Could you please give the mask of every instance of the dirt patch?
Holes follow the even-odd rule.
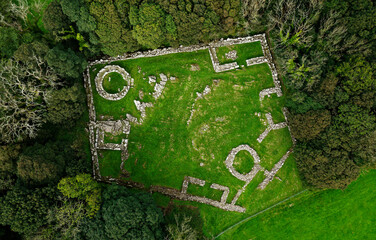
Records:
[[[200,70],[200,66],[197,64],[191,64],[190,70],[193,71],[199,71]]]

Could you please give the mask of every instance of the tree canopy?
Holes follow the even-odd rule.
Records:
[[[87,238],[94,239],[101,239],[105,238],[110,239],[161,239],[163,235],[161,229],[161,225],[163,221],[163,216],[161,211],[154,203],[150,195],[142,193],[132,193],[128,190],[120,186],[110,185],[103,193],[103,204],[101,209],[98,214],[93,220],[89,220],[86,224],[86,228],[84,231]]]

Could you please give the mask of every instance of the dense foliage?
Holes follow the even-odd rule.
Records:
[[[156,207],[150,195],[142,193],[135,194],[120,186],[110,185],[103,193],[103,203],[100,211],[95,218],[86,222],[84,229],[85,234],[88,239],[158,239],[162,239],[163,235],[161,228],[161,224],[163,221],[163,216],[161,210]]]
[[[323,188],[344,188],[359,176],[360,171],[365,168],[375,167],[375,148],[373,143],[376,127],[375,117],[376,103],[375,93],[376,89],[374,54],[376,37],[375,28],[376,7],[372,1],[365,0],[359,1],[303,1],[286,0],[282,1],[271,1],[272,9],[268,16],[271,26],[270,33],[275,44],[274,50],[278,57],[278,66],[284,76],[284,84],[288,90],[289,100],[287,104],[292,114],[290,121],[294,135],[298,140],[295,154],[299,170],[306,181],[313,186]]]

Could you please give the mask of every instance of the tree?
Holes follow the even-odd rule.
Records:
[[[57,193],[55,189],[49,187],[32,189],[34,190],[17,187],[6,193],[4,197],[0,199],[0,224],[5,225],[10,225],[12,231],[27,235],[34,233],[41,227],[47,223],[47,215],[48,211],[54,204]]]
[[[80,0],[75,1],[65,0],[61,0],[60,3],[63,11],[65,15],[67,15],[72,22],[76,22],[78,28],[80,32],[86,32],[88,33],[94,31],[96,28],[96,22],[94,17],[90,15],[88,7],[85,2],[86,1]]]
[[[61,30],[67,28],[69,24],[70,23],[68,18],[63,12],[61,5],[56,1],[52,1],[45,10],[43,16],[43,22],[44,26],[47,30],[52,32]]]
[[[62,124],[66,126],[71,126],[74,124],[74,120],[78,119],[81,116],[85,109],[84,104],[85,103],[84,99],[84,95],[81,88],[77,84],[69,88],[61,88],[63,89],[53,91],[46,99],[47,105],[47,116],[48,120],[55,124]]]
[[[174,21],[172,16],[171,15],[167,15],[166,20],[166,30],[170,37],[174,40],[176,40],[177,36],[177,28]]]
[[[123,187],[114,185],[110,185],[103,193],[103,201],[102,208],[94,219],[89,221],[85,224],[84,231],[87,238],[92,239],[162,239],[163,235],[162,234],[161,225],[163,218],[161,210],[157,208],[150,195],[143,193],[132,193]]]
[[[132,36],[132,34],[129,28],[128,16],[125,10],[129,8],[127,3],[120,0],[103,2],[99,0],[91,0],[89,10],[90,8],[90,14],[95,17],[97,23],[97,27],[95,31],[98,37],[98,41],[102,46],[102,51],[106,54],[113,56],[119,55],[129,51],[133,51],[139,48],[137,42]],[[121,8],[117,8],[116,5],[121,6]]]
[[[261,17],[260,12],[265,6],[265,0],[242,0],[242,5],[241,12],[244,18],[248,19],[252,24],[258,24],[260,20]]]
[[[0,146],[0,171],[8,172],[11,173],[15,173],[16,171],[16,159],[18,158],[20,151],[20,145],[3,145],[5,146]]]
[[[9,27],[0,27],[0,57],[3,58],[9,58],[13,56],[13,54],[17,49],[19,45],[19,39],[17,31],[13,28]]]
[[[197,231],[191,227],[190,223],[193,217],[187,216],[180,217],[179,215],[174,215],[175,222],[174,224],[170,224],[167,226],[168,238],[168,239],[175,240],[195,240],[199,239]]]
[[[302,176],[308,184],[318,188],[326,188],[343,189],[358,177],[360,172],[359,168],[349,157],[346,151],[333,151],[328,154],[320,150],[314,149],[305,145],[299,144],[295,149],[297,165]]]
[[[12,27],[18,30],[22,30],[22,26],[25,22],[27,18],[27,16],[30,12],[30,7],[27,1],[28,0],[19,0],[15,1],[5,0],[6,1],[1,1],[1,4],[0,23],[8,27]]]
[[[12,189],[12,188],[15,184],[16,180],[16,177],[14,175],[10,174],[7,172],[0,171],[0,194],[4,194],[6,191]]]
[[[48,64],[51,68],[55,69],[60,76],[70,78],[79,78],[87,65],[87,63],[85,59],[78,55],[70,48],[65,49],[60,46],[57,46],[52,49],[50,49],[45,58]]]
[[[363,167],[375,169],[376,167],[376,131],[372,131],[374,132],[371,132],[366,136],[360,139],[357,145],[357,146],[352,153],[354,161],[358,166]]]
[[[76,198],[85,201],[86,205],[86,214],[91,217],[92,217],[96,214],[100,207],[101,199],[101,189],[99,184],[94,180],[92,178],[89,174],[81,174],[74,177],[70,177],[64,178],[60,181],[58,185],[58,189],[62,192],[63,195],[69,198]]]
[[[146,3],[143,3],[138,10],[138,14],[134,14],[130,15],[130,22],[132,23],[133,27],[132,35],[140,44],[149,48],[158,48],[162,44],[165,39],[166,30],[165,29],[165,15],[162,9],[158,5]],[[169,22],[169,30],[173,30],[173,26]]]
[[[376,129],[376,118],[374,114],[368,110],[355,105],[345,104],[339,106],[338,111],[339,115],[335,119],[335,124],[343,130],[351,137],[359,137],[364,136]]]
[[[16,175],[16,161],[18,157],[20,150],[20,145],[7,145],[3,146],[0,146],[0,195],[5,191],[6,191],[10,189],[14,186],[16,178],[15,173]]]
[[[352,95],[358,95],[361,93],[368,91],[374,91],[376,88],[376,81],[375,77],[376,65],[370,63],[363,58],[353,58],[348,61],[344,63],[339,67],[337,69],[337,73],[340,77],[342,86],[344,90],[348,93]]]
[[[292,134],[297,140],[310,140],[314,138],[323,130],[330,124],[331,116],[329,110],[318,110],[316,111],[310,111],[304,114],[300,114],[294,115],[290,121],[291,126]]]
[[[32,138],[36,136],[38,130],[46,120],[45,117],[45,104],[44,99],[57,84],[58,78],[52,69],[46,66],[44,62],[41,58],[34,56],[33,61],[25,64],[17,62],[11,59],[6,61],[2,61],[0,65],[0,96],[0,132],[1,140],[5,142],[13,142],[20,141],[28,137]]]
[[[34,41],[31,43],[25,43],[21,44],[19,48],[15,51],[14,56],[13,56],[15,60],[23,63],[24,64],[29,64],[34,62],[35,57],[36,55],[39,59],[40,57],[42,60],[49,50],[48,43],[44,41]]]
[[[25,149],[22,154],[21,154],[17,163],[17,171],[20,178],[25,182],[32,185],[37,184],[44,184],[53,182],[57,180],[61,177],[64,172],[65,161],[64,157],[64,153],[59,151],[59,144],[48,143],[45,145],[37,144],[34,145]]]
[[[41,239],[82,239],[80,235],[81,233],[81,227],[83,222],[85,218],[85,208],[83,203],[79,201],[70,201],[65,199],[61,207],[56,207],[49,211],[47,218],[49,223],[49,228],[45,229],[38,237],[45,236]]]

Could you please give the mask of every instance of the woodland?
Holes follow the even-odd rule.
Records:
[[[286,98],[285,106],[290,110],[289,123],[292,134],[297,139],[294,155],[300,178],[311,191],[323,189],[345,189],[362,174],[376,168],[376,8],[373,0],[129,0],[2,0],[0,6],[0,239],[211,239],[202,232],[202,221],[197,212],[187,207],[177,206],[171,209],[160,209],[149,193],[98,182],[93,179],[87,131],[88,114],[82,76],[89,62],[107,56],[116,56],[124,53],[165,47],[206,43],[223,38],[246,36],[262,33],[267,35]]]

